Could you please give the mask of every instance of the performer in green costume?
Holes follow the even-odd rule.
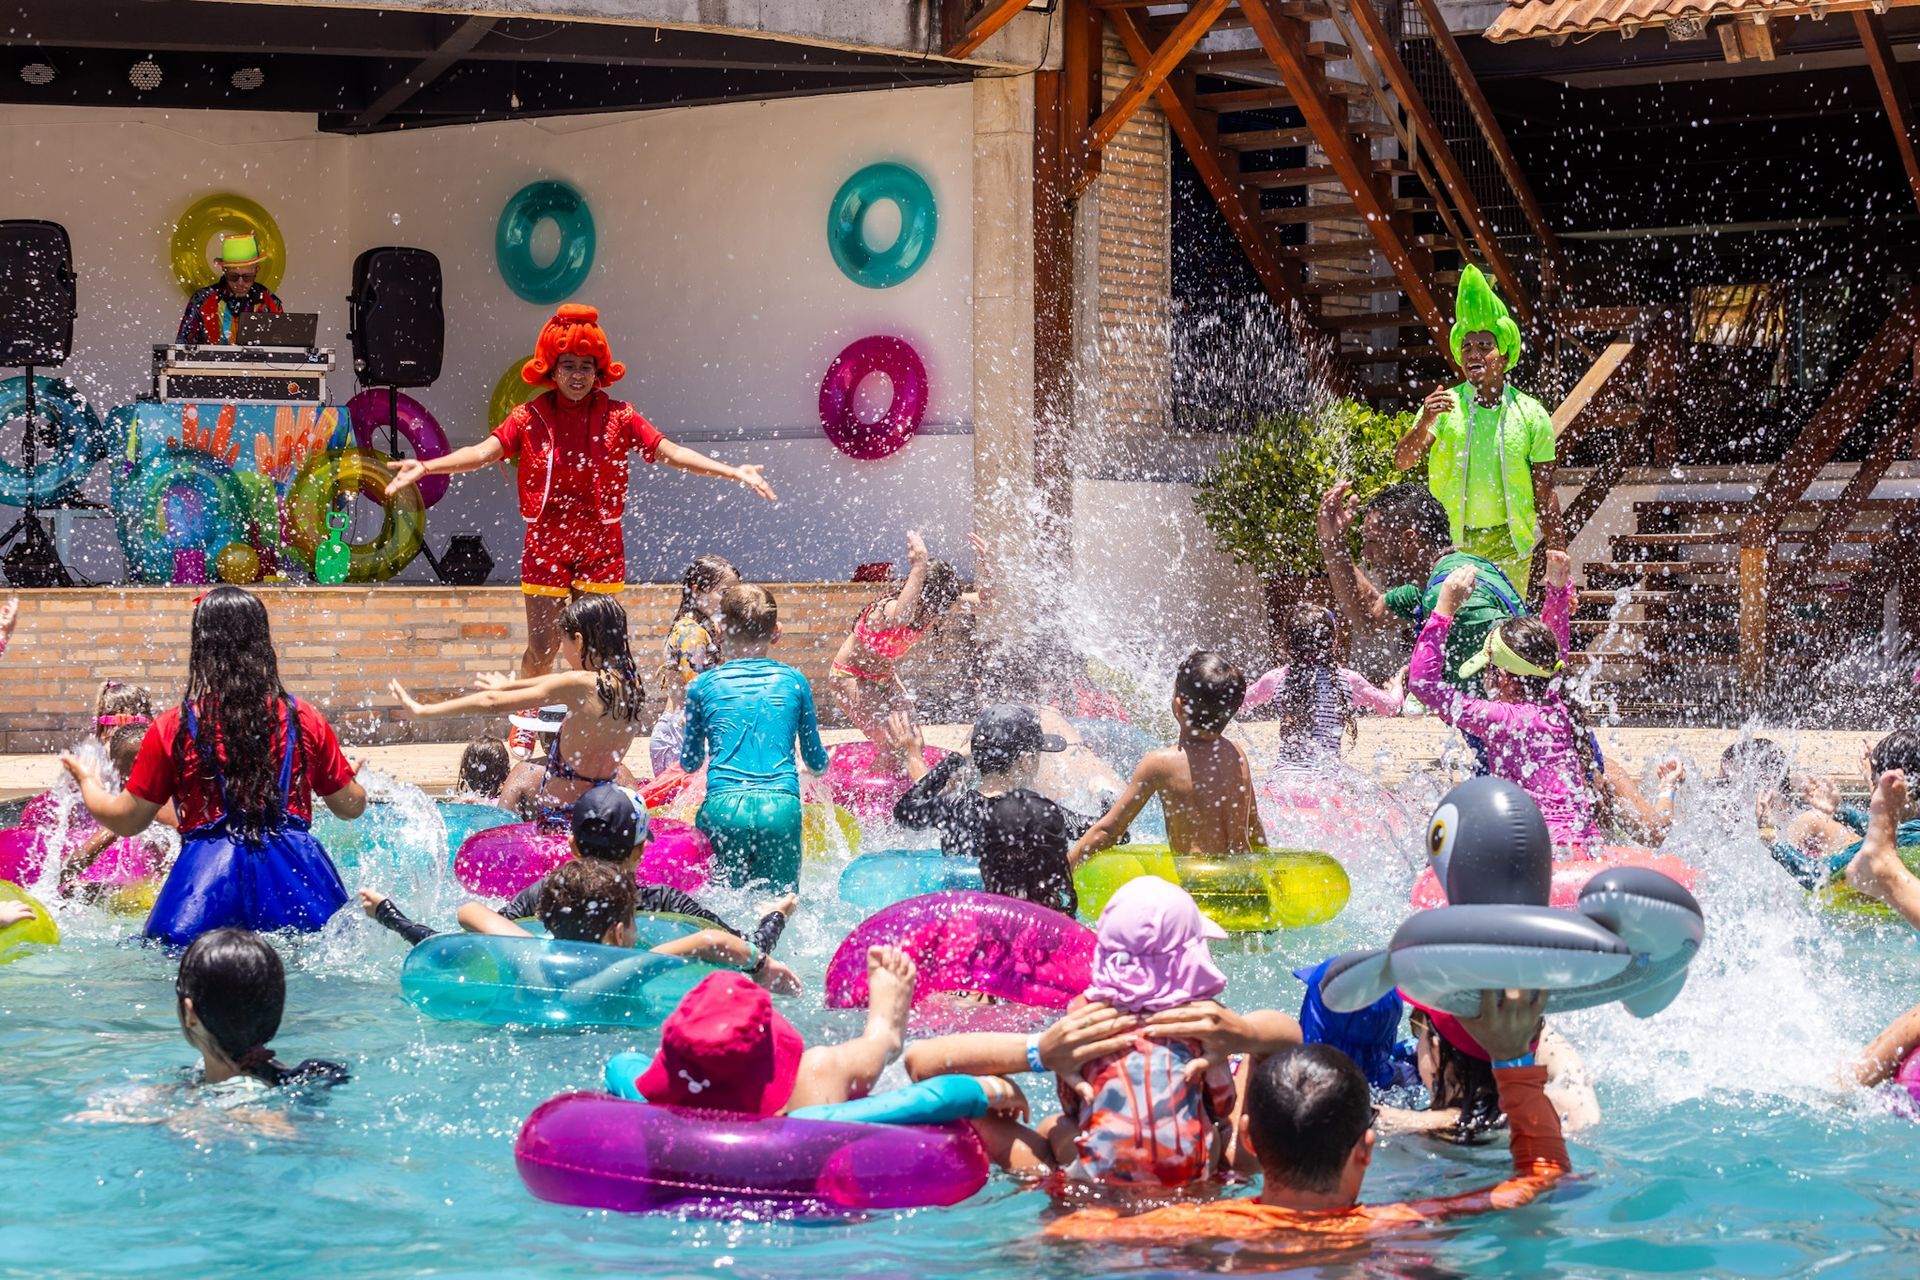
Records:
[[[1556,441],[1549,413],[1538,401],[1508,384],[1507,374],[1521,353],[1521,331],[1478,267],[1468,265],[1462,273],[1450,339],[1453,358],[1467,377],[1463,384],[1435,389],[1422,404],[1421,415],[1396,445],[1395,464],[1405,471],[1427,457],[1429,488],[1447,512],[1454,547],[1496,562],[1524,597],[1536,545],[1565,549],[1552,487]]]

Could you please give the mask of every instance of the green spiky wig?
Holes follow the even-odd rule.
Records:
[[[1466,335],[1476,332],[1491,332],[1510,369],[1517,363],[1522,349],[1522,340],[1518,326],[1479,268],[1469,263],[1463,270],[1456,295],[1455,320],[1450,333],[1450,345],[1455,364],[1462,364],[1462,344]]]

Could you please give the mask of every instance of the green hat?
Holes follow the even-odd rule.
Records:
[[[223,235],[215,265],[223,270],[255,265],[263,261],[266,255],[260,251],[254,233],[229,233]]]
[[[1551,670],[1540,667],[1519,655],[1507,645],[1501,633],[1501,628],[1497,625],[1489,629],[1484,644],[1478,653],[1461,664],[1458,673],[1463,680],[1485,670],[1489,664],[1516,675],[1539,678],[1550,678],[1559,674],[1564,667],[1564,661],[1557,658]]]
[[[1455,321],[1450,334],[1450,345],[1455,364],[1462,364],[1462,343],[1467,334],[1487,331],[1494,335],[1498,348],[1511,367],[1517,362],[1522,348],[1521,334],[1518,327],[1478,266],[1470,264],[1463,269],[1456,297]]]

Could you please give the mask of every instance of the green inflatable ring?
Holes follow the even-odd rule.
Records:
[[[530,355],[513,361],[501,375],[492,388],[488,403],[489,430],[498,428],[515,408],[542,393],[546,388],[526,382],[522,376],[522,368],[534,357]]]
[[[57,925],[44,906],[16,884],[0,880],[0,901],[25,902],[35,914],[28,919],[0,929],[0,965],[8,964],[28,953],[28,948],[59,946],[61,939]]]
[[[265,259],[259,266],[258,282],[270,291],[276,291],[285,273],[285,242],[276,220],[258,202],[230,192],[217,192],[198,199],[183,213],[174,226],[169,245],[170,266],[177,283],[188,296],[220,278],[213,270],[210,247],[221,232],[252,232]]]
[[[290,484],[285,505],[285,539],[310,569],[314,566],[316,552],[327,533],[326,518],[338,498],[349,497],[357,491],[380,503],[384,513],[380,531],[371,542],[350,544],[349,582],[383,581],[398,573],[418,555],[424,543],[424,508],[416,488],[409,487],[391,498],[385,495],[392,459],[380,452],[359,447],[313,452]]]
[[[496,261],[504,281],[515,294],[526,301],[545,305],[561,302],[576,292],[591,271],[595,252],[595,227],[586,199],[571,186],[555,179],[528,184],[506,202],[496,230]],[[542,267],[533,257],[531,239],[538,225],[552,219],[560,229],[561,244],[552,261]]]
[[[1142,875],[1153,875],[1188,889],[1203,913],[1230,933],[1262,932],[1314,926],[1335,918],[1350,898],[1350,883],[1342,865],[1326,853],[1304,850],[1265,850],[1208,858],[1173,854],[1166,845],[1128,845],[1103,850],[1075,868],[1074,877],[1082,918],[1093,922],[1120,886]]]
[[[827,238],[834,259],[846,276],[863,287],[879,289],[896,286],[916,273],[931,253],[937,232],[937,205],[929,184],[915,171],[899,163],[883,162],[859,170],[841,186],[829,208]],[[874,204],[885,201],[896,203],[902,216],[899,235],[890,247],[877,251],[869,248],[862,234],[862,224]]]
[[[9,457],[0,457],[0,503],[22,506],[30,499],[36,507],[53,507],[73,497],[82,487],[95,462],[106,454],[106,435],[99,418],[69,381],[36,375],[34,385],[36,414],[52,419],[55,429],[54,444],[39,449],[35,471],[30,475]],[[0,382],[0,421],[9,422],[24,413],[26,386],[23,373]]]
[[[245,539],[253,504],[234,469],[204,451],[169,445],[125,474],[116,475],[112,493],[117,533],[132,577],[144,583],[169,583],[174,577],[176,551],[202,550],[210,567],[218,551],[231,542]],[[181,488],[197,500],[191,523],[185,528],[167,528],[167,498]]]
[[[1843,871],[1826,884],[1815,891],[1815,899],[1823,909],[1874,920],[1896,920],[1900,918],[1893,908],[1883,902],[1859,893],[1846,882]],[[1902,846],[1897,849],[1898,856],[1908,870],[1920,876],[1920,846]]]

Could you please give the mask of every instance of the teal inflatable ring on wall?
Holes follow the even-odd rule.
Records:
[[[9,458],[0,458],[0,503],[21,507],[29,501],[40,507],[59,506],[79,492],[94,464],[106,454],[105,435],[98,416],[69,381],[36,375],[34,382],[36,413],[41,420],[50,420],[54,428],[50,442],[42,443],[36,457],[36,469],[30,474]],[[26,401],[25,375],[15,375],[0,383],[0,424],[22,416]]]
[[[509,199],[499,218],[496,235],[496,260],[503,279],[517,296],[535,304],[559,303],[575,293],[591,271],[595,252],[595,226],[585,198],[571,186],[555,179],[531,183]],[[543,266],[534,259],[531,243],[537,226],[550,219],[560,230],[561,244],[552,261]]]
[[[931,187],[917,172],[899,163],[885,162],[863,167],[842,185],[829,208],[828,242],[835,261],[851,281],[868,288],[888,288],[907,280],[923,265],[931,252],[937,231],[937,207]],[[890,247],[877,251],[868,247],[861,226],[873,205],[886,200],[895,203],[901,212],[900,234]]]

